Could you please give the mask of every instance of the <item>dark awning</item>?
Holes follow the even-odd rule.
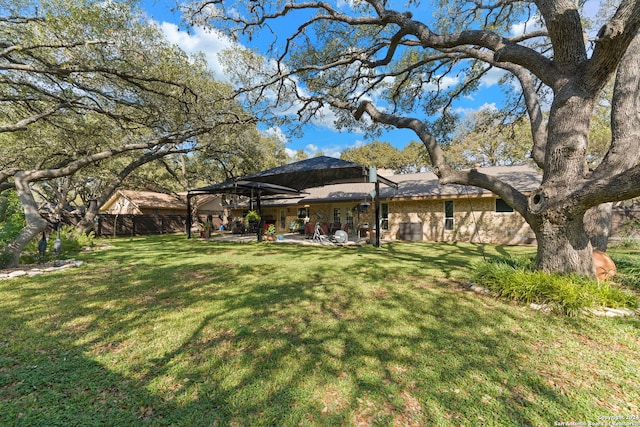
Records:
[[[239,178],[244,181],[264,182],[287,187],[299,190],[333,184],[344,183],[370,182],[369,177],[369,169],[363,165],[327,156],[320,156],[274,168]],[[389,179],[377,175],[378,181],[386,185],[397,188],[397,184]]]
[[[189,191],[187,195],[192,196],[206,194],[211,194],[230,193],[248,196],[258,193],[262,195],[296,195],[301,194],[299,190],[285,186],[268,183],[242,180],[229,180],[224,182],[215,184],[208,186],[195,189]]]

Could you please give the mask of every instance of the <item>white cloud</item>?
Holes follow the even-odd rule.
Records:
[[[459,78],[446,75],[444,76],[438,76],[438,82],[429,82],[423,86],[424,91],[434,91],[438,90],[438,86],[442,90],[448,89],[454,86],[459,83]]]
[[[231,40],[214,30],[206,30],[201,27],[194,27],[193,33],[181,30],[177,25],[167,22],[163,22],[158,24],[168,41],[175,44],[189,54],[203,53],[205,55],[209,68],[215,75],[217,79],[224,81],[230,81],[224,74],[223,69],[218,59],[218,54],[223,50],[232,47],[234,44]]]
[[[275,137],[279,140],[284,143],[286,143],[290,140],[280,127],[272,127],[263,131],[264,134],[268,136],[273,136]]]
[[[527,24],[526,22],[522,22],[517,24],[512,25],[511,29],[511,33],[514,35],[520,35],[524,34]]]
[[[510,29],[512,36],[520,36],[526,33],[524,32],[529,32],[537,30],[542,29],[540,22],[540,15],[532,15],[528,21],[523,21],[519,23],[512,25]]]
[[[454,110],[456,114],[458,114],[462,116],[466,116],[474,114],[476,112],[484,110],[497,111],[498,109],[495,103],[486,103],[476,108],[469,108],[461,107],[457,108]]]
[[[358,0],[337,0],[337,6],[340,8],[345,8],[356,9],[362,1]]]
[[[504,70],[497,68],[493,68],[484,75],[480,81],[482,86],[486,87],[490,87],[498,84],[501,78],[503,78],[506,73]]]

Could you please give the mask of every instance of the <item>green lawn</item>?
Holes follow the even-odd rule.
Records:
[[[545,426],[565,422],[597,423],[611,416],[640,416],[640,318],[568,317],[544,313],[462,289],[473,262],[482,258],[481,245],[459,244],[393,243],[381,247],[316,247],[267,243],[240,244],[207,242],[176,235],[107,241],[115,247],[83,254],[81,267],[34,277],[0,281],[0,426],[127,426],[150,425],[201,426],[395,425],[424,426]],[[486,246],[487,254],[532,252],[531,248]]]

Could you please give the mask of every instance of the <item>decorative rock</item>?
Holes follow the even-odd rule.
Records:
[[[605,311],[614,315],[619,316],[632,316],[636,314],[634,311],[626,308],[617,309],[611,308],[605,308]]]
[[[0,280],[5,279],[10,279],[18,277],[27,276],[31,277],[49,272],[57,271],[73,267],[78,267],[82,265],[84,261],[77,261],[73,259],[68,260],[59,261],[60,265],[44,268],[34,268],[28,271],[22,270],[18,270],[12,271],[8,273],[0,273]]]
[[[544,304],[540,304],[532,303],[528,306],[530,306],[530,308],[544,312],[550,312],[551,310],[551,309],[548,305]]]
[[[475,292],[485,294],[489,293],[491,292],[487,289],[476,285],[472,285],[470,289]]]
[[[17,277],[23,276],[27,275],[27,272],[23,270],[17,270],[8,274],[8,277],[12,278]]]
[[[633,310],[625,308],[616,309],[612,308],[605,308],[601,310],[593,309],[585,309],[581,311],[585,314],[592,315],[602,317],[618,317],[633,316],[640,315],[640,310]]]

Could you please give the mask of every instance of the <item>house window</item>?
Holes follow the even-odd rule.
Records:
[[[382,203],[381,206],[381,215],[380,213],[381,229],[384,230],[388,230],[389,228],[389,207],[388,203]]]
[[[506,213],[510,213],[514,212],[514,209],[507,204],[503,199],[498,198],[497,200],[496,198],[496,203],[495,212]]]
[[[341,221],[340,208],[334,208],[333,211],[333,222],[336,223],[340,223]]]
[[[353,211],[352,209],[348,209],[346,215],[346,222],[348,225],[350,230],[354,228],[354,220]]]
[[[307,208],[298,208],[298,213],[297,217],[300,219],[304,219],[308,217],[307,212]]]
[[[280,229],[285,229],[286,223],[286,212],[283,208],[281,211],[280,209]]]
[[[445,224],[444,229],[447,230],[453,230],[454,228],[454,202],[452,201],[445,201],[444,205],[445,215]]]

